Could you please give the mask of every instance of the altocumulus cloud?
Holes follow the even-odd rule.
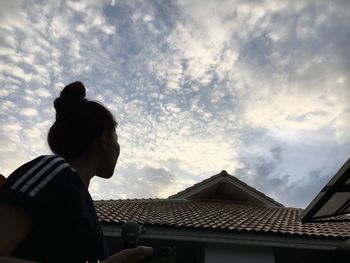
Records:
[[[38,114],[37,110],[32,108],[23,108],[20,113],[20,114],[24,116],[29,117],[37,116]]]
[[[115,176],[108,182],[98,178],[90,185],[93,198],[166,197],[224,169],[287,205],[304,207],[350,155],[350,107],[347,100],[350,94],[349,73],[350,5],[348,1],[247,1],[225,0],[220,2],[194,1],[147,2],[141,1],[51,1],[15,1],[1,1],[0,20],[0,144],[0,172],[7,175],[21,163],[40,154],[50,153],[45,141],[48,129],[54,119],[53,100],[66,83],[79,79],[86,84],[89,96],[106,104],[116,116],[119,123],[118,132],[122,150]]]

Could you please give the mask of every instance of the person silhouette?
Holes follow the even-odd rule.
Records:
[[[134,262],[152,253],[154,248],[141,246],[110,255],[99,224],[93,202],[88,190],[90,180],[95,176],[106,178],[112,177],[120,152],[120,147],[116,130],[117,122],[109,110],[100,103],[85,98],[86,90],[82,82],[78,81],[66,86],[55,100],[56,119],[48,133],[48,143],[53,154],[40,156],[22,165],[9,176],[0,191],[0,262],[78,262],[129,263]]]

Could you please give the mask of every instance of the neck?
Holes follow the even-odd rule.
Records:
[[[90,182],[91,179],[94,175],[94,165],[95,163],[89,155],[86,155],[70,160],[68,162],[72,168],[74,168],[78,173],[86,189],[88,189]]]

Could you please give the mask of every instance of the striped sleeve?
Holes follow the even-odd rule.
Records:
[[[22,166],[12,173],[6,181],[6,183],[4,187],[0,189],[0,201],[6,201],[26,206],[30,206],[34,204],[35,199],[41,195],[41,193],[47,191],[48,186],[53,189],[60,180],[56,180],[63,171],[68,168],[69,169],[69,164],[61,157],[54,155],[49,155],[47,156],[41,156]],[[57,185],[56,188],[62,187],[61,185]]]

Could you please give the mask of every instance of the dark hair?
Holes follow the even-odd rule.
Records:
[[[86,93],[85,88],[82,82],[78,81],[65,86],[59,97],[55,99],[54,104],[56,111],[56,120],[49,130],[48,137],[48,143],[52,151],[68,160],[79,156],[88,151],[97,138],[105,131],[114,131],[117,125],[117,123],[110,111],[101,104],[95,101],[90,101],[85,98]]]

